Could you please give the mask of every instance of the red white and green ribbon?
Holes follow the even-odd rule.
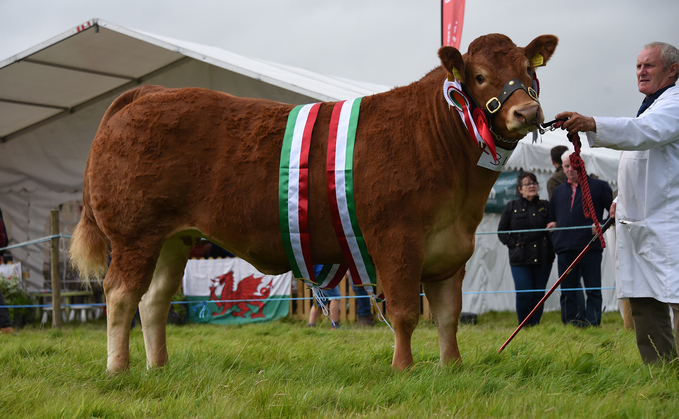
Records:
[[[308,225],[309,179],[309,152],[312,133],[321,103],[301,105],[293,108],[289,115],[281,151],[281,157],[279,169],[279,213],[281,230],[284,247],[295,277],[304,280],[310,285],[325,288],[333,288],[339,283],[346,272],[347,267],[343,265],[324,265],[317,276],[311,259],[310,240]]]
[[[463,91],[460,82],[456,79],[452,81],[446,79],[443,86],[445,98],[449,104],[456,109],[459,115],[473,139],[475,139],[479,147],[485,152],[486,148],[497,163],[496,150],[494,139],[489,127],[486,117],[482,109],[478,108],[471,110],[470,100]]]
[[[337,237],[349,267],[355,285],[364,286],[369,293],[374,294],[373,287],[376,283],[375,269],[371,258],[368,253],[356,216],[356,207],[354,199],[353,172],[353,155],[360,108],[361,97],[354,100],[338,102],[335,106],[332,113],[328,143],[327,162],[327,173],[328,195],[330,203],[330,209]]]

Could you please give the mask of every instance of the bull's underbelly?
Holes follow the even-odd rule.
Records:
[[[425,257],[422,270],[422,282],[434,282],[450,278],[462,268],[473,253],[474,249],[474,233],[467,228],[451,225],[451,226],[428,235],[425,242]]]
[[[473,253],[475,248],[475,232],[483,217],[483,211],[486,194],[479,194],[476,190],[471,196],[461,197],[462,193],[452,196],[439,209],[437,220],[425,236],[423,265],[422,270],[422,282],[433,282],[448,279],[462,269]]]

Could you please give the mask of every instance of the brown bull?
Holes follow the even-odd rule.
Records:
[[[108,370],[115,372],[129,367],[129,327],[136,308],[140,308],[148,366],[161,366],[167,363],[166,320],[172,295],[180,284],[189,252],[195,240],[203,236],[234,253],[267,274],[278,274],[291,270],[281,239],[278,206],[278,182],[281,148],[288,115],[294,106],[265,100],[247,99],[198,88],[172,89],[144,85],[119,96],[105,113],[89,153],[83,187],[83,215],[72,239],[71,256],[83,275],[90,277],[104,274],[109,249],[112,257],[103,283],[107,298]],[[395,334],[394,368],[405,368],[413,362],[410,339],[419,319],[419,289],[422,282],[438,329],[442,364],[461,360],[456,337],[462,302],[461,289],[465,264],[474,251],[475,231],[482,218],[487,197],[499,173],[476,165],[484,151],[471,138],[456,111],[450,108],[443,95],[443,82],[455,72],[472,96],[481,106],[500,94],[509,79],[517,79],[531,87],[533,69],[532,59],[538,52],[546,63],[558,45],[556,36],[542,35],[521,49],[504,35],[494,34],[475,39],[464,56],[451,46],[439,49],[442,65],[416,83],[363,98],[356,136],[353,171],[357,218],[383,289]],[[314,264],[345,263],[329,211],[325,167],[329,125],[333,103],[321,104],[310,148],[309,226]],[[496,146],[509,149],[544,119],[538,102],[523,90],[516,90],[490,118]]]

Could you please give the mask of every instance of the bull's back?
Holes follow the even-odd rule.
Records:
[[[195,228],[215,236],[229,228],[230,240],[237,240],[240,233],[233,226],[245,225],[252,212],[262,214],[262,229],[277,228],[277,213],[276,194],[280,148],[290,106],[264,100],[244,99],[204,89],[170,89],[156,87],[128,94],[127,103],[115,102],[103,120],[91,148],[86,175],[89,185],[90,204],[102,229],[109,237],[122,236],[130,238],[142,234],[168,235],[186,228]]]

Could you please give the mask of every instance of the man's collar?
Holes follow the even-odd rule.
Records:
[[[651,104],[667,90],[672,87],[673,87],[677,84],[673,83],[660,89],[651,95],[646,97],[642,102],[642,104],[637,114],[637,116],[641,115],[646,109],[651,106]]]

